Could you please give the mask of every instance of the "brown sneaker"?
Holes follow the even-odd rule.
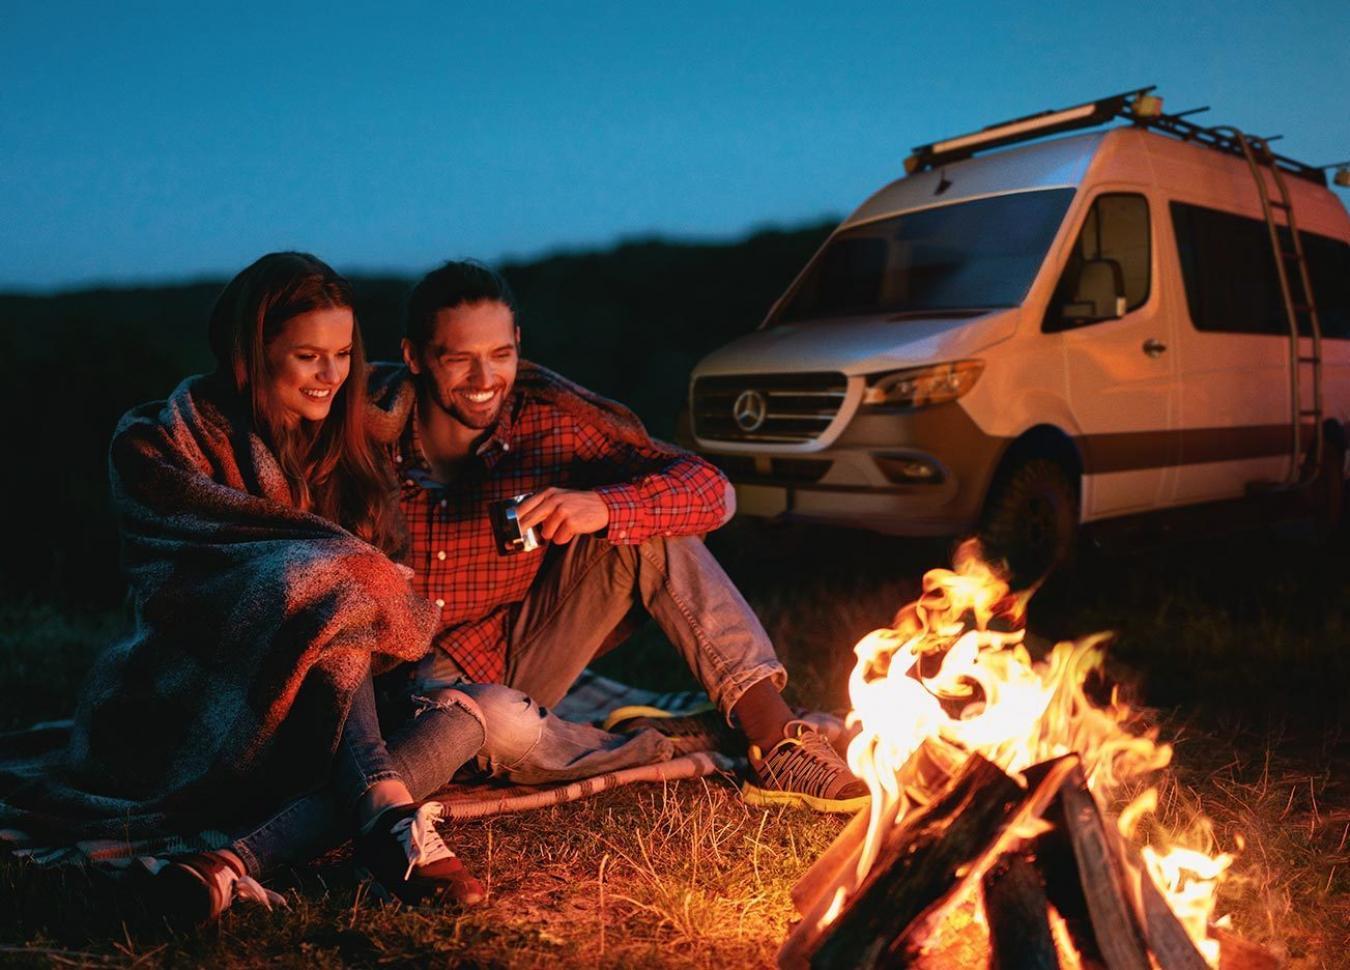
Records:
[[[150,902],[155,912],[176,929],[184,929],[205,925],[217,919],[236,901],[258,904],[270,910],[273,905],[286,906],[284,898],[263,886],[238,868],[231,859],[219,853],[208,851],[149,862],[153,875],[150,885]]]
[[[445,810],[440,802],[430,801],[421,804],[393,807],[382,812],[365,827],[356,840],[357,864],[367,871],[379,887],[406,903],[415,905],[435,898],[468,906],[479,903],[486,897],[482,885],[446,845],[435,826]]]
[[[716,751],[732,755],[744,754],[746,743],[740,734],[732,729],[719,711],[711,707],[686,715],[673,715],[658,708],[646,707],[626,707],[615,709],[605,721],[604,730],[618,733],[630,733],[649,727],[671,740],[677,756],[698,752]]]
[[[760,806],[799,805],[819,812],[854,813],[869,803],[870,795],[865,783],[853,775],[845,762],[822,735],[806,722],[794,719],[785,728],[785,737],[765,754],[754,744],[749,749],[750,774],[742,788],[743,796],[747,803]]]

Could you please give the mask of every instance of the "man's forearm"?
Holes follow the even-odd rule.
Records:
[[[734,511],[734,499],[730,484],[722,473],[704,460],[691,455],[674,459],[664,468],[640,476],[629,482],[607,485],[595,489],[608,507],[610,520],[606,534],[610,541],[625,544],[641,543],[655,536],[679,536],[703,534],[722,526]]]

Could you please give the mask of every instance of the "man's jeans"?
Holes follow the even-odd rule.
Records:
[[[260,826],[236,838],[230,846],[255,878],[277,867],[304,863],[352,836],[357,802],[375,783],[401,778],[415,800],[423,799],[445,785],[454,773],[480,750],[484,740],[483,718],[473,701],[454,691],[441,691],[435,701],[414,697],[414,714],[386,738],[381,733],[371,679],[368,675],[353,697],[334,759],[329,785],[321,791],[296,799]]]
[[[472,684],[448,655],[435,649],[419,664],[413,690],[430,698],[451,687],[475,698],[486,720],[487,740],[479,759],[481,767],[525,783],[582,777],[670,758],[670,743],[654,731],[617,735],[555,717],[548,709],[561,699],[636,602],[653,617],[715,704],[727,716],[744,691],[765,678],[781,690],[787,677],[759,620],[702,541],[696,537],[654,538],[639,545],[617,545],[592,536],[580,536],[565,545],[548,547],[546,561],[525,600],[517,606],[509,631],[505,686]]]

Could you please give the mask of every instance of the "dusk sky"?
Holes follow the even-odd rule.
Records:
[[[7,3],[0,35],[0,289],[37,291],[100,282],[130,283],[229,275],[268,249],[307,248],[346,272],[419,273],[445,258],[471,256],[492,260],[599,246],[635,236],[731,240],[757,227],[793,225],[847,211],[900,170],[909,147],[1027,113],[1156,83],[1169,111],[1211,104],[1206,121],[1284,137],[1276,149],[1315,165],[1350,159],[1350,1],[1139,4],[1093,2],[1009,3],[758,3],[608,4],[74,3]]]

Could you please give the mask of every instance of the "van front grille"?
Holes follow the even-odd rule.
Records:
[[[846,396],[848,378],[840,373],[805,373],[793,374],[699,377],[693,384],[691,412],[695,434],[705,440],[774,443],[802,443],[815,440],[835,418]]]

